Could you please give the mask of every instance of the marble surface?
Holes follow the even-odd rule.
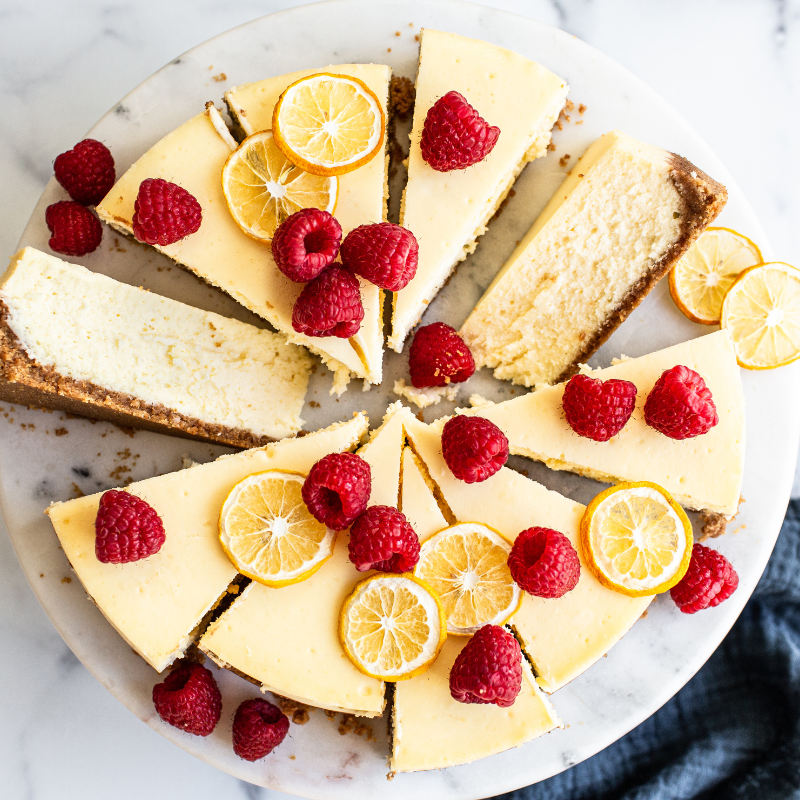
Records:
[[[796,130],[798,58],[798,4],[790,2],[725,4],[678,2],[670,4],[572,0],[568,2],[505,2],[492,4],[561,27],[587,41],[629,68],[673,105],[715,149],[760,217],[778,259],[800,264],[800,257],[788,221],[798,217],[797,156],[789,150],[790,132]],[[120,97],[169,60],[200,41],[256,16],[298,3],[139,3],[132,7],[102,3],[43,3],[36,11],[8,2],[0,5],[1,96],[7,113],[0,118],[0,162],[3,253],[10,254],[48,178],[53,156],[72,145]],[[83,668],[52,627],[25,580],[6,537],[0,535],[0,626],[10,657],[3,660],[0,696],[5,724],[0,735],[0,780],[8,797],[93,797],[113,791],[120,797],[173,796],[277,797],[281,795],[233,779],[174,747],[138,721]],[[1,419],[5,438],[19,452],[25,452],[23,424],[56,425],[27,413]],[[128,441],[122,433],[111,435],[120,466],[130,467],[137,478],[152,473],[152,463],[122,463]],[[684,51],[702,52],[709,75],[697,75],[698,59],[674,59],[676,40]],[[212,449],[183,443],[172,448],[176,453],[193,449],[207,459]],[[67,442],[60,437],[51,457],[55,463]],[[221,84],[213,80],[208,81],[215,97]],[[42,492],[53,492],[43,475]]]

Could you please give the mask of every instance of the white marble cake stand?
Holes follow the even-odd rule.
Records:
[[[441,800],[485,797],[542,780],[596,753],[652,714],[690,679],[720,643],[751,594],[771,552],[789,496],[800,425],[792,400],[798,396],[800,373],[797,367],[764,373],[743,373],[747,405],[747,454],[743,510],[717,547],[732,559],[742,579],[738,592],[719,608],[690,617],[679,614],[668,599],[657,599],[648,616],[603,660],[552,698],[567,727],[515,750],[465,766],[398,777],[387,783],[385,719],[373,723],[374,739],[338,733],[338,722],[315,710],[306,726],[292,725],[290,737],[273,756],[250,765],[236,757],[230,747],[231,714],[241,699],[255,695],[254,687],[228,672],[217,672],[224,699],[224,719],[208,739],[188,736],[162,723],[152,710],[151,689],[158,677],[114,632],[74,578],[43,511],[50,502],[180,468],[182,453],[206,462],[226,449],[144,432],[128,433],[110,425],[6,405],[1,411],[23,423],[7,428],[0,454],[0,492],[3,510],[18,557],[33,588],[57,629],[82,662],[125,706],[173,742],[207,762],[252,783],[313,798],[408,798]],[[728,186],[731,198],[719,222],[749,234],[771,257],[764,233],[741,193],[712,151],[675,111],[630,73],[574,37],[525,18],[453,0],[411,0],[386,4],[363,0],[338,0],[281,12],[244,25],[200,45],[157,72],[112,109],[89,133],[110,145],[120,173],[153,143],[233,85],[312,66],[364,61],[389,62],[399,75],[415,75],[418,31],[424,25],[494,42],[534,58],[568,80],[576,110],[554,138],[558,150],[528,167],[516,183],[514,197],[426,315],[426,322],[441,318],[457,327],[579,154],[596,137],[613,127],[685,155]],[[252,316],[152,251],[106,231],[101,249],[82,261],[89,267],[165,295],[253,322]],[[635,356],[708,332],[679,315],[662,282],[592,361],[603,366],[620,353]],[[328,398],[329,378],[321,368],[313,379],[306,408],[307,428],[313,429],[365,408],[378,425],[395,377],[405,375],[405,356],[386,358],[387,376],[383,386],[363,395],[357,383],[339,401]],[[600,489],[592,482],[525,462],[532,477],[584,503]],[[21,241],[48,250],[44,207],[66,196],[52,180],[42,196]],[[515,390],[479,374],[460,392],[462,405],[474,390],[493,399],[508,398]],[[429,420],[452,409],[452,404],[426,412]],[[558,162],[565,154],[573,156],[566,167]]]

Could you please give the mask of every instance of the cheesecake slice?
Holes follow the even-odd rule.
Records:
[[[203,620],[226,594],[238,573],[220,546],[218,524],[220,510],[231,488],[250,474],[275,469],[306,472],[325,454],[354,449],[367,430],[367,418],[363,414],[300,438],[291,439],[217,459],[209,463],[131,484],[125,489],[149,502],[162,519],[167,537],[159,553],[136,562],[115,565],[102,563],[95,556],[95,524],[101,493],[51,505],[47,511],[66,556],[91,599],[128,644],[159,672],[181,657],[196,636]]]
[[[304,423],[300,417],[312,362],[305,349],[288,344],[281,335],[171,300],[114,280],[29,247],[18,251],[0,282],[0,397],[6,401],[48,407],[118,423],[248,448],[295,434]]]
[[[389,346],[399,353],[407,336],[460,260],[475,250],[476,243],[525,164],[545,154],[552,128],[566,100],[568,87],[565,81],[538,64],[502,47],[452,34],[424,28],[421,34],[415,105],[408,166],[408,181],[401,206],[400,223],[414,234],[419,244],[419,260],[416,276],[395,296]],[[425,118],[433,103],[453,89],[463,95],[489,125],[500,127],[499,140],[485,160],[468,168],[444,173],[436,171],[422,159],[420,144]]]
[[[591,144],[484,294],[460,331],[472,352],[478,367],[492,367],[496,378],[528,386],[555,383],[566,379],[601,346],[721,210],[727,199],[726,189],[681,156],[640,142],[618,131],[609,132]]]

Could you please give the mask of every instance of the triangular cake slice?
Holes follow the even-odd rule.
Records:
[[[569,92],[565,81],[533,61],[504,48],[453,34],[427,29],[422,30],[407,180],[399,222],[416,236],[419,244],[419,265],[414,279],[395,296],[390,347],[400,353],[407,336],[459,261],[475,250],[477,241],[525,164],[546,153],[551,131]],[[488,123],[500,128],[500,136],[493,150],[483,161],[468,168],[444,173],[435,171],[421,158],[420,141],[425,119],[433,103],[453,89],[462,94]]]
[[[493,281],[460,331],[475,357],[476,365],[494,368],[495,377],[528,386],[564,381],[601,346],[722,209],[728,197],[725,188],[679,155],[643,143],[615,130],[592,143]]]

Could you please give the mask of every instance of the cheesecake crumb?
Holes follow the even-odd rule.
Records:
[[[294,755],[290,755],[289,758],[291,760],[295,760],[296,758],[296,756]]]
[[[71,577],[67,576],[66,576],[62,578],[61,583],[64,584],[70,584],[72,581]]]
[[[571,100],[567,99],[564,108],[567,111],[571,111],[575,108],[574,104]]]
[[[367,742],[374,739],[372,728],[368,725],[360,721],[358,718],[351,714],[342,713],[342,720],[338,727],[339,735],[345,735],[351,731],[359,736],[366,736]]]
[[[648,609],[645,609],[642,614],[641,613],[640,619],[646,619],[648,616]]]
[[[558,119],[555,123],[554,127],[558,129],[556,130],[563,131],[563,125],[560,119]]]
[[[399,37],[401,36],[401,32],[400,31],[396,31],[394,35],[397,37]]]
[[[565,167],[571,156],[570,154],[566,154],[560,158],[559,163],[561,167]]]
[[[701,534],[699,538],[699,542],[704,542],[711,538],[716,538],[722,535],[726,532],[727,520],[724,515],[712,512],[701,512],[702,527]]]
[[[420,40],[420,38],[419,34],[418,34],[414,36],[414,40],[417,42],[421,41]]]
[[[515,189],[510,189],[506,195],[503,199],[499,204],[490,220],[494,220],[498,218],[507,205],[510,199],[516,195]]]
[[[331,719],[335,719],[337,712],[333,711],[329,709],[324,709],[324,713],[327,718]]]
[[[215,75],[211,78],[216,82],[223,82],[227,80],[227,76],[225,72],[221,72],[217,75]]]
[[[319,402],[314,400],[309,401],[309,406],[313,408],[319,408],[320,406]]]
[[[39,575],[40,578],[44,578],[44,573],[40,573],[40,577]]]
[[[547,150],[551,152],[555,152],[556,148],[556,145],[551,141],[547,146]]]
[[[579,114],[583,115],[587,109],[587,107],[585,104],[581,103],[578,108],[578,110]]]
[[[390,84],[389,103],[389,112],[401,119],[407,119],[413,109],[415,98],[415,88],[413,83],[409,78],[402,76],[392,76]]]
[[[297,725],[305,725],[309,720],[309,707],[291,699],[276,695],[277,702],[281,709],[292,722]]]
[[[67,428],[63,427],[54,430],[54,434],[59,437],[63,436],[68,435],[69,432]]]
[[[75,499],[86,496],[85,494],[77,484],[73,481],[72,486],[73,494]]]

